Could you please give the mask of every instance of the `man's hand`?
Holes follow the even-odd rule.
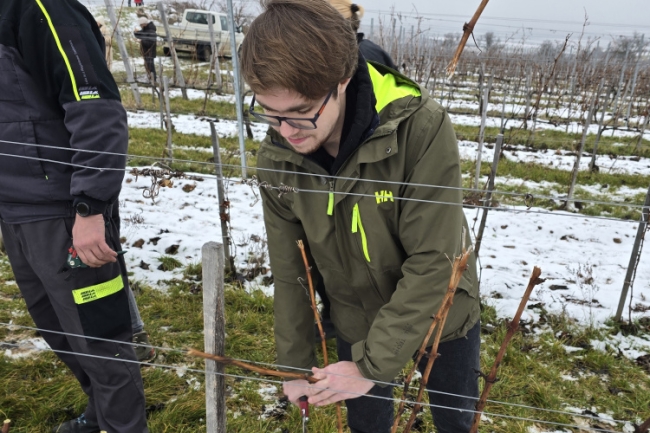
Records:
[[[117,253],[110,248],[106,242],[105,237],[105,225],[103,215],[92,215],[87,217],[83,217],[76,215],[75,223],[72,230],[73,240],[73,245],[83,263],[91,267],[99,267],[110,262],[116,262]]]
[[[330,365],[322,369],[316,367],[312,368],[314,378],[319,379],[319,382],[311,386],[312,394],[302,393],[309,396],[309,403],[318,406],[323,406],[343,400],[357,398],[367,393],[374,385],[372,381],[363,377],[354,362],[342,361]]]
[[[298,405],[298,401],[301,396],[311,396],[321,391],[322,386],[318,383],[312,384],[305,380],[291,380],[293,381],[283,382],[283,392],[288,398],[294,404]]]

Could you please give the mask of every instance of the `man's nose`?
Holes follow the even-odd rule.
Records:
[[[299,128],[296,128],[290,125],[285,121],[282,121],[281,125],[279,127],[279,131],[281,135],[285,138],[287,138],[295,134],[299,131]]]

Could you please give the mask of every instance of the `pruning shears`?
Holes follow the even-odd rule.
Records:
[[[299,399],[299,406],[301,414],[302,420],[302,431],[303,433],[307,433],[307,426],[309,419],[309,408],[308,397],[303,395]]]

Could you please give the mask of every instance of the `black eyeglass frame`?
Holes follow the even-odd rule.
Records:
[[[249,109],[249,113],[255,118],[260,121],[271,126],[280,127],[282,122],[285,122],[289,125],[297,129],[308,130],[312,130],[317,129],[316,122],[323,112],[335,89],[332,89],[327,95],[323,103],[313,118],[305,118],[287,117],[270,115],[262,113],[254,112],[255,97],[254,93],[253,95]],[[311,123],[313,127],[306,127],[300,124],[292,123],[294,121],[304,122],[307,121]]]

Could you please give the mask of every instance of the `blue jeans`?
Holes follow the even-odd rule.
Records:
[[[438,350],[440,356],[436,359],[427,384],[427,389],[439,392],[429,392],[430,409],[438,433],[467,433],[471,426],[478,397],[478,380],[475,370],[479,370],[480,340],[480,321],[463,338],[441,343]],[[355,399],[346,400],[348,423],[352,433],[389,433],[394,417],[393,401],[384,398],[393,399],[393,386],[382,387],[375,386],[367,393],[385,398],[360,397]],[[337,337],[337,353],[340,361],[351,361],[351,345]],[[423,373],[428,359],[424,357],[417,367]],[[474,398],[456,397],[438,393],[441,392],[455,394]],[[455,409],[447,409],[433,406],[443,406]]]

